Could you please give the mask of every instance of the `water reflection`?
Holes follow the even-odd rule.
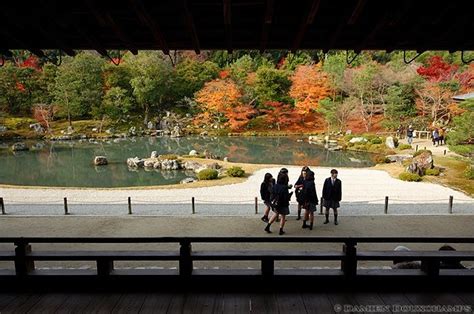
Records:
[[[190,136],[182,138],[158,137],[119,139],[108,141],[33,142],[28,143],[29,147],[35,147],[29,151],[13,153],[7,149],[0,149],[0,183],[22,185],[100,187],[114,187],[159,185],[177,183],[186,177],[194,175],[191,171],[165,171],[152,169],[148,171],[127,168],[126,161],[128,157],[149,157],[152,151],[156,151],[160,154],[186,154],[193,149],[199,152],[207,151],[222,158],[227,156],[230,161],[252,163],[290,164],[297,165],[315,165],[337,167],[363,167],[372,166],[374,155],[360,152],[328,151],[319,146],[299,141],[298,137],[204,137]],[[92,160],[96,155],[106,155],[109,161],[109,165],[101,167],[94,166]],[[0,147],[9,147],[4,143],[0,143]]]

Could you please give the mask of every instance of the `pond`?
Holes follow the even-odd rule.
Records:
[[[130,157],[149,157],[152,151],[156,151],[160,154],[187,154],[193,149],[199,152],[207,150],[213,154],[223,157],[227,156],[230,161],[237,162],[264,164],[311,165],[333,167],[368,167],[374,165],[375,154],[346,151],[327,151],[323,147],[309,143],[301,137],[208,137],[191,136],[181,138],[159,137],[148,137],[121,139],[92,143],[87,141],[51,142],[27,142],[29,147],[34,146],[30,151],[14,153],[7,148],[13,143],[2,143],[0,151],[0,184],[32,186],[81,187],[117,187],[162,185],[179,183],[182,179],[195,175],[190,171],[132,170],[127,167],[126,159]],[[109,161],[107,166],[95,167],[92,162],[96,155],[106,155]]]

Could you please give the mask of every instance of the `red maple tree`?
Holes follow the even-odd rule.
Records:
[[[266,102],[264,106],[268,109],[263,109],[262,112],[265,113],[265,122],[272,126],[276,126],[278,130],[285,126],[295,124],[300,118],[291,105],[280,102],[274,101]]]

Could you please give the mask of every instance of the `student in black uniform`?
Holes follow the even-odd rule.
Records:
[[[263,201],[266,207],[265,208],[263,217],[261,219],[262,221],[267,222],[270,220],[268,218],[271,207],[270,201],[274,183],[274,179],[271,173],[266,173],[260,187],[260,192],[261,198]]]
[[[331,176],[325,180],[323,188],[323,206],[325,207],[325,211],[326,219],[324,223],[325,224],[329,223],[329,211],[332,207],[334,214],[334,224],[338,226],[338,209],[340,206],[340,202],[342,198],[342,184],[341,180],[337,178],[338,172],[336,169],[331,169]]]
[[[309,230],[313,230],[314,218],[314,213],[316,210],[318,203],[318,198],[316,190],[314,171],[308,171],[306,177],[304,181],[303,192],[302,190],[304,205],[305,213],[302,228],[309,228]],[[306,224],[309,219],[309,225]]]
[[[271,198],[271,206],[275,212],[269,221],[265,229],[264,229],[267,233],[271,233],[270,227],[272,223],[276,220],[278,216],[281,216],[280,227],[279,235],[285,234],[283,229],[286,221],[286,217],[289,213],[289,203],[293,192],[289,193],[288,185],[289,181],[288,175],[285,173],[280,173],[277,178],[277,182],[274,186]]]
[[[304,183],[305,178],[310,170],[308,166],[304,166],[301,171],[301,173],[299,177],[294,186],[295,188],[295,193],[296,199],[298,203],[298,213],[297,220],[301,220],[301,213],[304,202],[302,195],[302,194]]]

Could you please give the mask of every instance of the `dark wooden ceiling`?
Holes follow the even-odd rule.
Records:
[[[238,49],[286,49],[294,51],[299,49],[382,50],[448,50],[453,51],[474,50],[474,0],[453,0],[440,2],[429,0],[171,0],[78,0],[70,1],[48,0],[2,2],[0,13],[0,53],[12,49],[27,49],[41,54],[41,49],[60,49],[69,54],[73,54],[75,49],[93,49],[105,54],[105,50],[126,49],[134,52],[145,49],[162,50],[166,53],[170,50],[202,50],[225,49],[230,51]]]

